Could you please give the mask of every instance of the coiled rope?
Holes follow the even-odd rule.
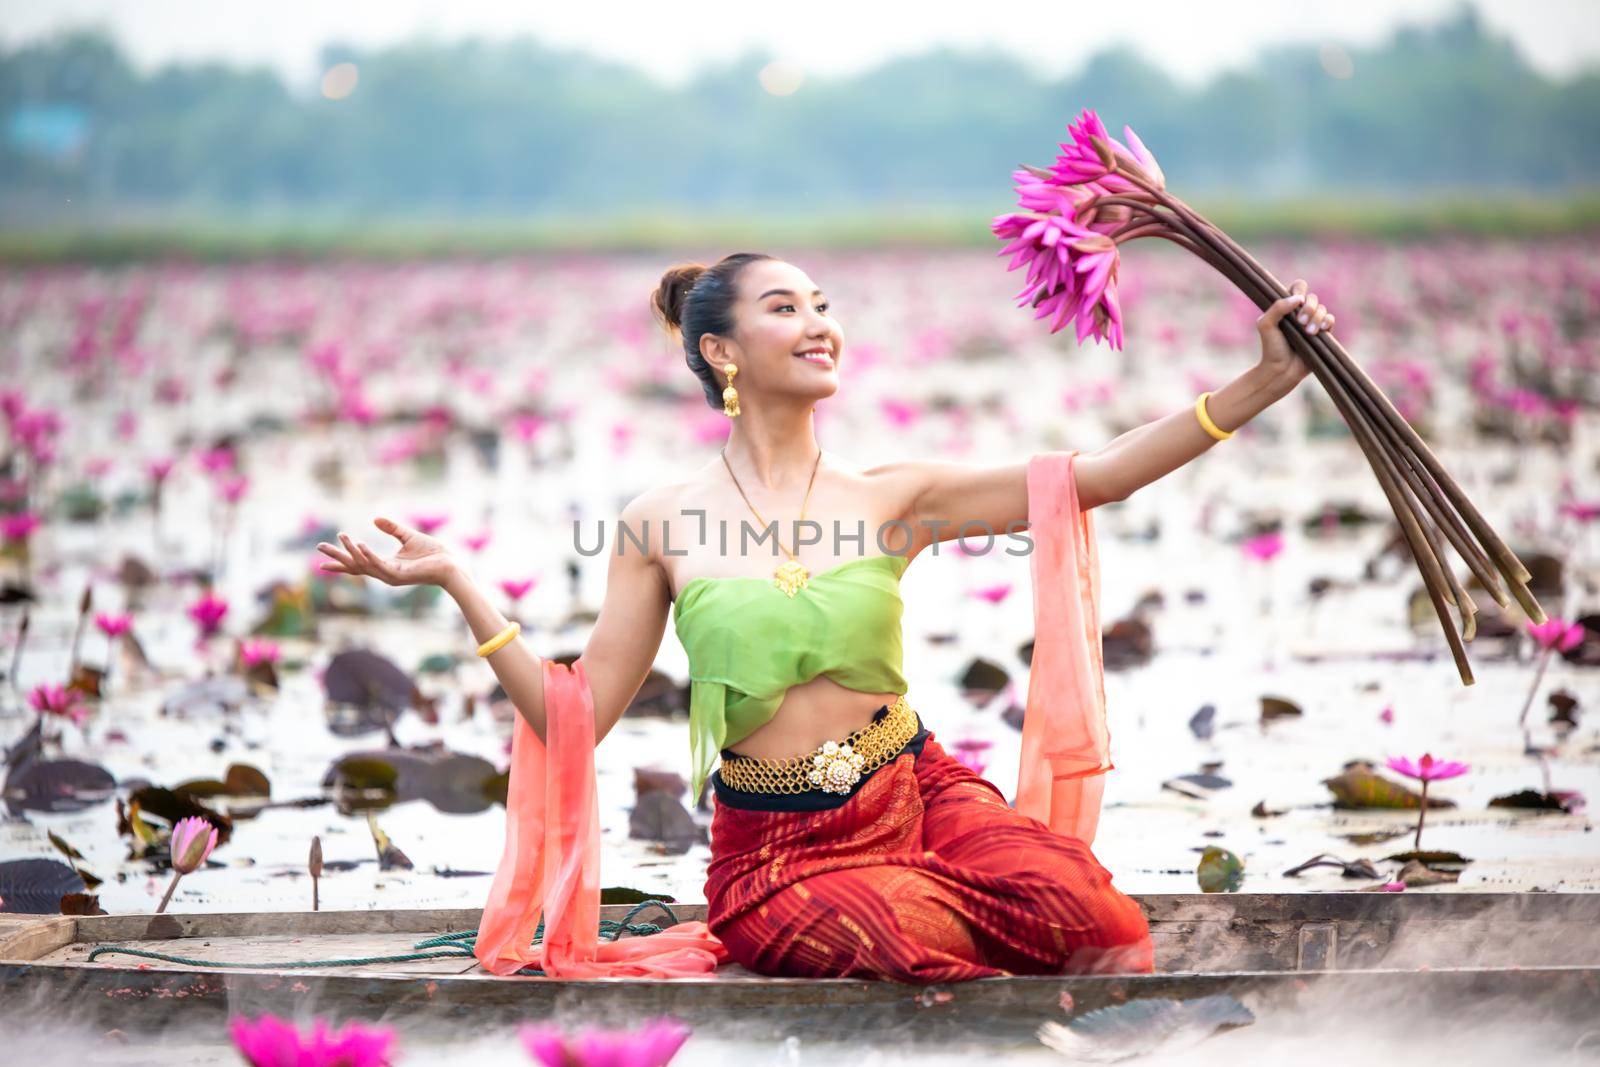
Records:
[[[468,930],[437,935],[413,944],[416,951],[400,954],[333,959],[265,962],[233,962],[211,959],[199,959],[116,945],[97,947],[88,954],[87,961],[92,962],[102,955],[120,954],[190,966],[221,968],[274,969],[356,966],[450,958],[474,958],[477,930]],[[658,908],[670,919],[666,926],[676,926],[679,921],[666,902],[649,898],[633,907],[622,920],[600,919],[599,936],[606,940],[617,940],[625,933],[635,936],[647,936],[661,932],[666,927],[648,922],[631,922],[635,915],[652,905]],[[541,916],[531,944],[539,944],[543,936],[544,922]],[[530,966],[520,969],[517,974],[544,975],[542,969]]]

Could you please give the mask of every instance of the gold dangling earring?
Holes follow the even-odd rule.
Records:
[[[740,413],[738,394],[733,384],[733,379],[739,370],[734,363],[727,363],[723,368],[728,378],[728,384],[723,391],[723,413],[729,417],[737,417]]]

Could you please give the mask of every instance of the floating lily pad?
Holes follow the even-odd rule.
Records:
[[[1244,865],[1237,855],[1218,846],[1206,846],[1196,869],[1197,879],[1202,892],[1208,893],[1225,892],[1236,892],[1242,886],[1244,875]]]
[[[629,905],[641,903],[647,900],[657,900],[669,903],[675,902],[675,896],[661,892],[647,892],[631,887],[614,886],[601,888],[601,904],[625,904]],[[653,922],[655,919],[641,912],[641,919],[648,918]]]
[[[1451,867],[1463,868],[1473,861],[1453,851],[1421,850],[1412,850],[1384,857],[1386,861],[1403,862],[1419,862],[1432,867],[1446,868]]]
[[[1040,1041],[1073,1062],[1114,1062],[1156,1052],[1175,1052],[1193,1045],[1220,1031],[1252,1024],[1256,1017],[1239,1000],[1225,993],[1182,1000],[1163,998],[1140,998],[1088,1012],[1064,1024],[1046,1020],[1036,1032]]]
[[[972,660],[963,672],[958,683],[965,698],[980,705],[986,704],[1011,682],[1010,674],[997,663],[979,656]]]
[[[336,805],[344,812],[384,808],[392,804],[421,798],[447,814],[470,814],[485,810],[498,800],[503,803],[504,791],[496,766],[479,757],[441,750],[409,750],[398,749],[349,754],[335,763],[324,776],[323,786],[334,791]]]
[[[1139,617],[1129,617],[1117,620],[1104,631],[1102,638],[1102,656],[1105,669],[1114,670],[1134,668],[1148,663],[1154,656],[1154,637],[1150,625]]]
[[[361,713],[355,722],[345,722],[338,726],[330,717],[330,725],[337,733],[346,734],[384,728],[403,710],[419,705],[422,698],[413,681],[389,659],[368,650],[355,649],[339,653],[330,661],[323,679],[325,691],[330,703],[347,706]]]
[[[1260,719],[1264,722],[1282,718],[1303,716],[1303,712],[1299,705],[1285,698],[1263,695],[1260,699]]]
[[[1579,810],[1586,804],[1583,795],[1575,791],[1560,791],[1545,793],[1531,789],[1525,789],[1514,793],[1494,797],[1488,803],[1488,807],[1498,807],[1569,812]]]
[[[1371,809],[1416,810],[1420,807],[1421,795],[1400,784],[1383,778],[1366,765],[1358,764],[1348,768],[1339,775],[1322,781],[1335,795],[1335,808],[1358,809]],[[1430,795],[1428,802],[1428,809],[1456,807],[1455,801]]]
[[[49,760],[32,759],[23,762],[8,774],[4,789],[5,802],[13,813],[25,811],[60,813],[80,811],[112,798],[116,787],[115,779],[101,766],[76,759]]]
[[[270,797],[271,787],[266,775],[257,768],[249,764],[235,763],[228,767],[224,780],[210,779],[197,779],[185,782],[173,787],[173,792],[196,798],[204,798],[216,796],[233,797]]]
[[[1231,787],[1232,781],[1221,776],[1207,773],[1181,775],[1163,782],[1162,787],[1196,799],[1204,799],[1215,791]]]
[[[86,888],[83,880],[72,867],[55,859],[41,858],[28,858],[0,862],[0,912],[31,914],[59,914],[61,901],[66,894],[83,892]]]
[[[660,790],[652,790],[639,795],[630,813],[629,834],[630,839],[654,841],[661,844],[668,854],[683,854],[693,845],[707,840],[705,828],[695,822],[688,810],[676,796]]]
[[[196,817],[204,819],[218,830],[218,846],[226,843],[231,836],[233,823],[231,819],[202,804],[190,796],[184,795],[169,789],[151,786],[135,790],[129,797],[130,807],[136,806],[138,811],[155,816],[165,821],[170,828],[183,818]]]

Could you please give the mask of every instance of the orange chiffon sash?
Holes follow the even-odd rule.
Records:
[[[1081,510],[1075,484],[1075,451],[1038,453],[1031,457],[1027,469],[1029,528],[1034,544],[1030,566],[1034,599],[1035,636],[1025,709],[1018,788],[1012,806],[1058,832],[1092,845],[1095,836],[1106,772],[1111,770],[1099,615],[1100,567],[1092,512]]]
[[[731,956],[703,921],[684,922],[653,935],[601,941],[599,937],[599,826],[592,694],[581,657],[569,667],[545,658],[542,663],[548,749],[519,712],[515,717],[507,802],[506,841],[479,927],[474,955],[487,971],[507,976],[532,965],[551,978],[671,978],[704,976]],[[1092,514],[1079,510],[1072,452],[1037,453],[1028,463],[1027,480],[1035,636],[1023,731],[1019,783],[1014,807],[1060,833],[1091,844],[1096,831],[1105,773],[1110,770],[1098,608],[1100,573]],[[542,913],[545,923],[541,945],[531,945]]]
[[[703,921],[684,922],[655,934],[602,941],[599,937],[599,868],[600,834],[594,754],[595,734],[593,699],[581,657],[569,667],[546,658],[542,664],[548,750],[520,712],[515,717],[507,801],[506,842],[482,916],[474,953],[486,971],[507,976],[527,966],[537,967],[552,979],[703,977],[731,957]],[[544,919],[542,943],[531,945],[542,912]]]

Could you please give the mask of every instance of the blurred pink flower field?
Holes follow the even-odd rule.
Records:
[[[511,709],[448,598],[322,572],[314,545],[341,530],[388,551],[371,518],[394,514],[451,544],[541,655],[580,652],[603,594],[605,559],[587,553],[627,499],[712,457],[727,428],[647,309],[665,258],[623,255],[394,262],[9,268],[0,275],[0,414],[5,440],[0,472],[0,739],[8,749],[0,846],[2,908],[55,911],[62,889],[13,865],[37,859],[107,912],[153,912],[172,880],[169,834],[186,817],[211,822],[217,841],[177,886],[167,911],[310,908],[307,845],[320,836],[322,908],[479,905],[499,853]],[[1600,889],[1600,862],[1582,800],[1600,789],[1600,259],[1579,242],[1439,242],[1391,245],[1262,243],[1255,251],[1339,308],[1339,333],[1535,574],[1534,593],[1565,628],[1548,652],[1517,616],[1481,598],[1474,687],[1461,687],[1376,481],[1314,380],[1184,469],[1095,514],[1102,552],[1107,689],[1114,760],[1096,852],[1126,892],[1193,891],[1201,851],[1218,844],[1242,859],[1246,891],[1359,889],[1332,869],[1283,874],[1317,852],[1371,860],[1392,885],[1418,809],[1359,801],[1407,788],[1383,763],[1391,753],[1443,751],[1473,767],[1427,817],[1428,846],[1462,858],[1435,892],[1470,887]],[[1121,282],[1122,350],[1048,330],[1013,308],[1014,279],[989,249],[904,252],[783,252],[825,286],[845,335],[840,392],[816,411],[823,446],[865,465],[919,456],[995,464],[1051,449],[1094,449],[1241,373],[1256,359],[1255,308],[1182,254],[1146,248]],[[969,539],[922,555],[904,579],[908,697],[938,736],[962,744],[1008,796],[1014,790],[1032,608],[1025,562]],[[599,752],[607,884],[700,900],[710,814],[671,776],[688,774],[684,655],[669,627],[653,679]],[[695,831],[668,837],[635,818],[637,771],[689,812]]]

